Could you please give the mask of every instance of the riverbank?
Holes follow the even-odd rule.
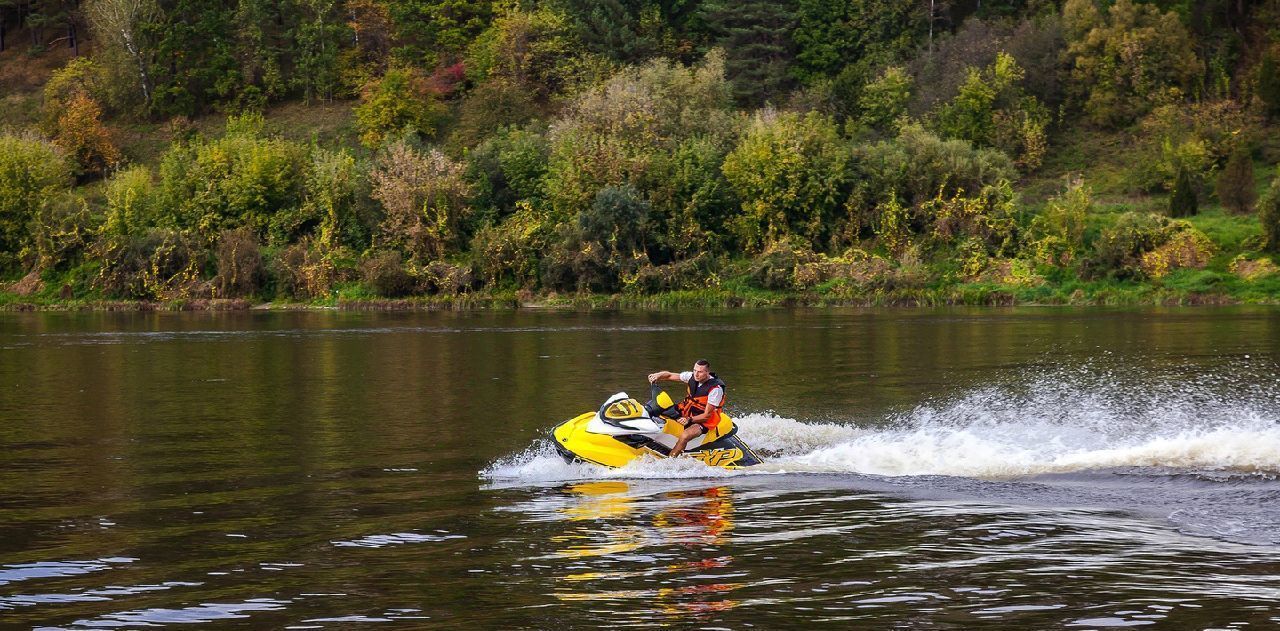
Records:
[[[945,287],[865,291],[859,292],[838,290],[793,292],[763,290],[739,291],[718,290],[665,292],[645,295],[623,294],[572,294],[517,292],[484,292],[386,299],[351,299],[338,297],[314,301],[257,301],[249,299],[195,299],[138,301],[93,299],[61,299],[42,296],[26,296],[0,291],[0,311],[191,311],[304,310],[393,311],[559,309],[586,311],[601,310],[656,310],[844,306],[867,307],[1016,306],[1176,306],[1258,304],[1280,304],[1280,278],[1249,281],[1206,274],[1196,278],[1161,284],[1130,282],[1077,282],[1054,286],[1029,287],[995,284],[964,284]]]

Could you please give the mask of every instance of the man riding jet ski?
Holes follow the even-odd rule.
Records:
[[[569,461],[580,461],[613,467],[621,467],[646,454],[667,457],[686,455],[712,466],[736,468],[758,464],[762,461],[737,435],[737,426],[720,409],[724,401],[724,383],[710,373],[707,360],[699,360],[693,371],[677,374],[664,371],[650,374],[651,399],[643,405],[625,393],[614,394],[595,412],[588,412],[557,425],[551,432],[552,441],[559,453]],[[678,380],[686,382],[687,396],[678,406],[668,395],[660,390],[656,382],[663,380]]]

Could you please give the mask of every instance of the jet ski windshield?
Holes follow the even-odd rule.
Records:
[[[600,420],[609,425],[628,430],[641,430],[651,424],[651,417],[645,407],[636,400],[623,393],[618,393],[605,402],[598,411],[597,415]],[[634,421],[647,421],[650,423],[634,423]]]

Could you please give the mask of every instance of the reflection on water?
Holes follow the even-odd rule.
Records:
[[[817,310],[667,314],[496,313],[492,314],[0,314],[0,628],[523,629],[627,627],[728,628],[1082,629],[1145,625],[1173,629],[1280,628],[1280,313],[1273,309],[1100,311],[1044,310],[910,311]],[[642,389],[644,373],[689,361],[674,349],[708,349],[734,389],[733,411],[749,444],[769,455],[765,467],[715,472],[693,462],[646,461],[620,471],[565,464],[541,440],[553,423],[594,408],[613,391]]]
[[[596,603],[618,602],[641,615],[652,614],[657,621],[674,616],[676,621],[687,621],[683,616],[731,609],[738,604],[730,596],[745,583],[726,579],[745,576],[733,571],[733,556],[708,554],[726,543],[733,529],[733,491],[727,486],[663,492],[644,499],[641,507],[627,482],[617,481],[569,483],[563,490],[570,502],[555,509],[571,523],[570,532],[552,538],[552,542],[570,544],[558,554],[571,559],[608,557],[607,567],[569,573],[556,578],[570,585],[554,592],[559,600]],[[649,563],[662,555],[652,551],[676,545],[680,560],[658,564]],[[665,507],[646,517],[637,514],[656,504]],[[642,569],[628,569],[628,560],[645,565]],[[640,522],[641,526],[615,526],[619,522],[626,524]],[[682,583],[676,586],[663,586],[668,583]]]

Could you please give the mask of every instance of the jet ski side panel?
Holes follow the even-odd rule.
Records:
[[[560,424],[552,430],[551,438],[558,451],[567,458],[580,460],[591,463],[611,467],[622,467],[648,451],[633,447],[609,435],[597,434],[586,431],[587,424],[595,417],[595,412],[588,412]]]

